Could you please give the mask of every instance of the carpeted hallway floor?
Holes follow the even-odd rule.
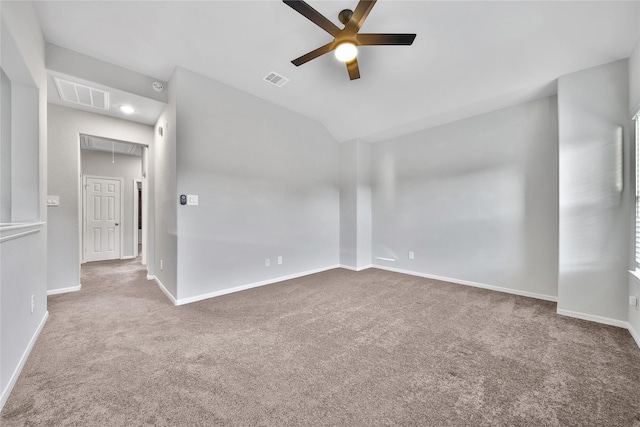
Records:
[[[640,426],[640,351],[626,330],[558,316],[553,303],[372,269],[357,273],[339,269],[174,308],[136,260],[95,263],[83,267],[81,292],[49,297],[50,317],[1,415],[2,426],[79,425],[83,426],[190,425],[308,425],[537,426]]]

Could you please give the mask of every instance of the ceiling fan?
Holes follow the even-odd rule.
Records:
[[[375,4],[377,0],[360,0],[354,11],[347,9],[342,10],[338,15],[340,22],[344,25],[344,29],[340,28],[302,0],[282,0],[289,6],[304,16],[334,37],[333,41],[291,61],[294,65],[299,66],[328,52],[335,50],[336,57],[341,61],[346,63],[349,76],[351,80],[360,79],[360,74],[357,59],[357,46],[386,45],[411,45],[417,34],[358,34],[360,29]]]

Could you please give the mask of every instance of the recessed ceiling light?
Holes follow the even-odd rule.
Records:
[[[357,54],[357,49],[355,45],[351,43],[342,43],[337,47],[335,51],[335,55],[337,59],[343,62],[349,62],[356,58]]]
[[[120,105],[119,108],[123,113],[127,114],[131,114],[135,112],[136,111],[132,106],[126,105]]]

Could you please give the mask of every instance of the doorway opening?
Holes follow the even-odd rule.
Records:
[[[144,265],[146,260],[145,253],[147,248],[146,233],[142,232],[146,223],[146,208],[142,202],[146,184],[146,159],[148,147],[142,144],[90,135],[80,134],[80,164],[82,177],[81,198],[81,263],[119,259],[133,259],[141,256],[141,261]]]
[[[143,186],[142,180],[134,179],[133,182],[133,192],[132,190],[134,208],[132,212],[134,216],[133,221],[135,230],[132,234],[133,239],[134,257],[140,257],[143,252]]]

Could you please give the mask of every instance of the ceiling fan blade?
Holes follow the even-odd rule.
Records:
[[[302,0],[283,0],[283,2],[298,12],[323,29],[327,32],[334,37],[340,30],[338,27],[325,17]]]
[[[331,42],[327,44],[308,53],[298,58],[291,61],[294,65],[299,66],[326,53],[330,52],[333,48],[334,42]]]
[[[353,34],[357,33],[364,23],[368,15],[375,4],[377,0],[360,0],[358,4],[355,9],[351,18],[345,27],[347,31]]]
[[[359,45],[411,45],[416,37],[416,34],[357,34],[356,38]]]
[[[360,77],[359,69],[357,59],[353,59],[352,61],[346,63],[346,64],[350,79],[351,80],[359,79]]]

